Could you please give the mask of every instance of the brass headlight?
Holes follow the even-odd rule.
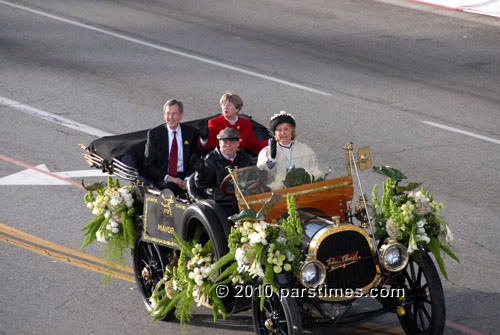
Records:
[[[306,261],[303,265],[300,270],[300,274],[299,278],[302,285],[308,288],[315,288],[320,285],[325,281],[326,277],[326,267],[320,262],[316,260],[312,260],[310,261]]]
[[[379,261],[382,266],[387,270],[392,272],[396,272],[400,271],[405,268],[408,262],[409,257],[407,249],[404,245],[400,243],[395,241],[390,240],[379,249]]]

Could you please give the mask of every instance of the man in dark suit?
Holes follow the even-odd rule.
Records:
[[[193,155],[200,156],[198,145],[199,132],[196,128],[186,125],[180,123],[183,117],[183,103],[174,99],[170,99],[165,104],[163,110],[165,123],[150,130],[147,135],[147,140],[145,150],[144,171],[145,177],[154,183],[157,188],[161,189],[170,188],[176,196],[187,189],[186,181],[191,174],[195,172],[189,163]]]
[[[237,130],[227,127],[218,133],[217,138],[219,141],[219,145],[205,157],[204,161],[195,164],[196,172],[194,179],[196,187],[200,189],[211,189],[209,193],[213,194],[213,198],[225,212],[228,217],[240,211],[239,210],[237,200],[235,194],[227,194],[222,191],[220,186],[225,177],[229,174],[227,166],[242,168],[253,165],[250,155],[244,151],[239,149],[240,139],[240,134]]]

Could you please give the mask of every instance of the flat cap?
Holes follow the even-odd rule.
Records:
[[[240,133],[236,130],[229,127],[226,127],[226,128],[219,132],[217,136],[217,139],[221,140],[226,139],[233,139],[238,140],[240,137]]]

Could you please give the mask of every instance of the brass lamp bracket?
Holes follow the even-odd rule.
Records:
[[[358,164],[360,171],[362,171],[368,169],[372,167],[371,153],[369,145],[361,148],[357,150],[357,158]]]

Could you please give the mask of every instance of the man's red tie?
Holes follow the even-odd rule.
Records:
[[[170,150],[169,166],[168,171],[168,175],[175,177],[177,172],[178,152],[178,148],[176,136],[176,131],[173,132],[173,137],[172,144]]]

